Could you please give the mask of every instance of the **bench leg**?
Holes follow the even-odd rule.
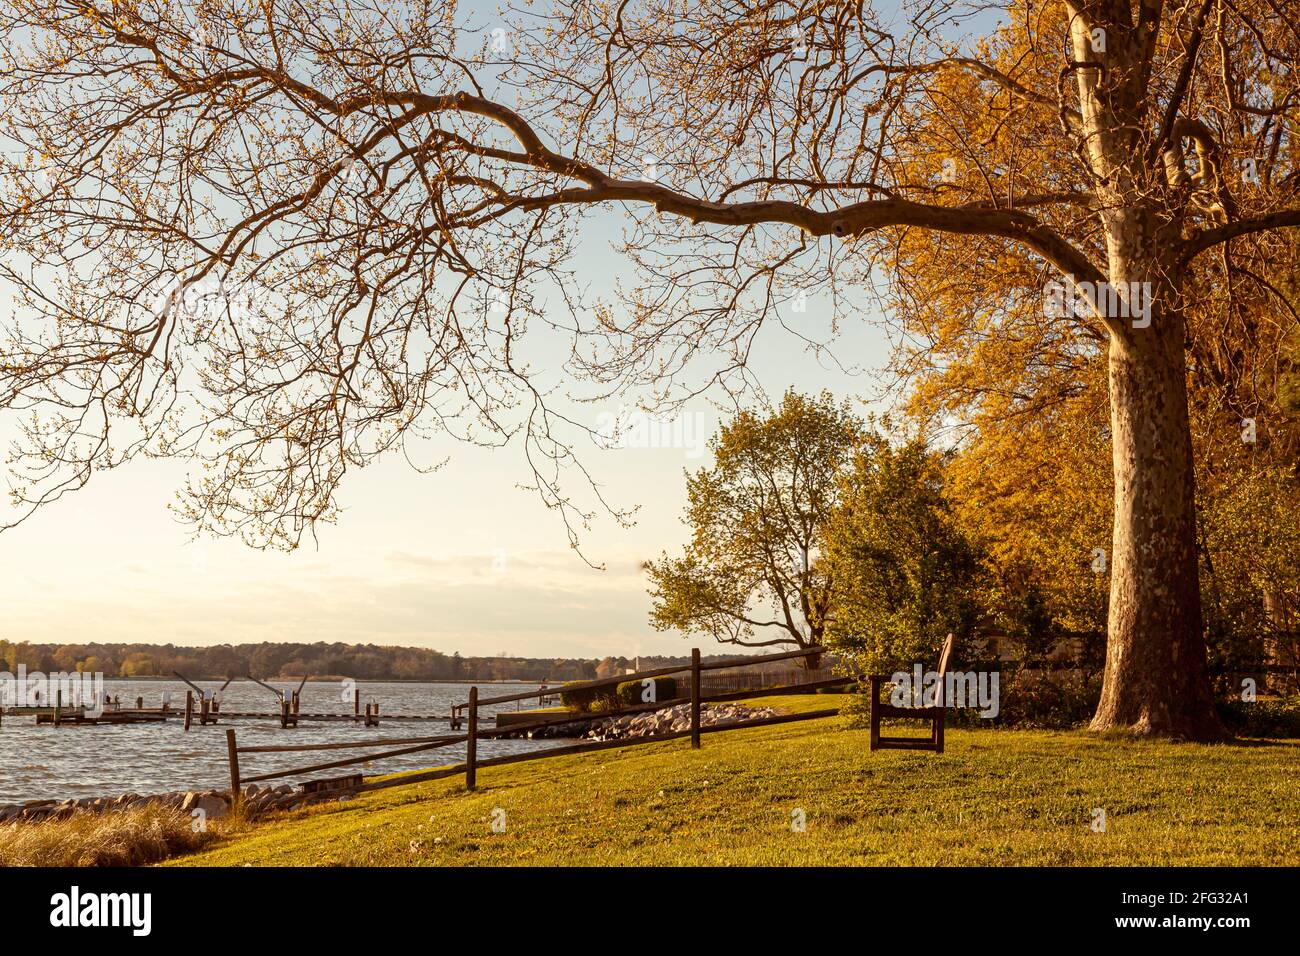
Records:
[[[879,699],[880,681],[873,676],[870,680],[871,687],[870,698],[870,750],[875,751],[879,749],[880,737],[880,727],[881,717],[879,709]]]

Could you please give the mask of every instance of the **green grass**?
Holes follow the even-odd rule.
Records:
[[[467,794],[459,777],[389,791],[269,822],[221,840],[213,848],[171,862],[188,865],[786,865],[790,864],[1293,865],[1300,863],[1300,742],[1251,742],[1214,746],[1101,738],[1084,732],[954,730],[947,733],[945,755],[868,750],[866,732],[843,729],[839,718],[708,735],[697,752],[684,740],[480,770],[478,792]],[[822,695],[761,701],[790,711],[833,707],[844,698]],[[1107,811],[1106,833],[1091,832],[1094,807]],[[505,810],[506,833],[491,832],[494,809]],[[792,811],[805,812],[806,831],[792,831]]]

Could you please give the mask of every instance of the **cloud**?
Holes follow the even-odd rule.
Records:
[[[652,647],[678,653],[684,644],[673,636],[653,634],[645,621],[648,603],[637,565],[625,560],[606,572],[593,571],[563,552],[529,552],[493,572],[487,554],[452,560],[410,552],[389,552],[371,575],[357,572],[357,562],[343,569],[315,562],[272,577],[222,564],[207,569],[182,566],[144,568],[143,576],[132,567],[67,590],[64,599],[35,611],[30,604],[12,604],[7,637],[41,642],[146,641],[203,644],[272,641],[334,641],[425,646],[480,656],[506,649],[515,654],[541,657],[627,655]]]

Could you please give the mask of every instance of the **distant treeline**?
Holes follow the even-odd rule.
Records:
[[[31,672],[101,672],[107,677],[171,676],[176,671],[193,680],[251,676],[261,679],[288,677],[350,677],[360,679],[459,680],[582,680],[617,676],[636,666],[646,669],[689,663],[689,656],[591,659],[496,657],[464,657],[425,648],[332,643],[268,643],[193,647],[152,644],[40,644],[0,640],[0,668],[15,674],[21,663]]]

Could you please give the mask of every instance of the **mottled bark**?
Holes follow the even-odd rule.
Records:
[[[1111,338],[1109,369],[1115,498],[1107,649],[1102,694],[1092,725],[1094,731],[1125,727],[1135,733],[1208,741],[1228,736],[1214,708],[1201,615],[1195,513],[1195,481],[1186,389],[1183,318],[1170,287],[1153,281],[1149,326],[1146,318],[1121,317],[1122,328]],[[1121,271],[1119,282],[1146,282],[1160,270]]]
[[[1178,203],[1169,202],[1167,171],[1152,162],[1143,132],[1171,133],[1178,110],[1157,110],[1149,95],[1150,65],[1158,30],[1133,25],[1127,4],[1071,3],[1071,35],[1086,155],[1097,183],[1107,255],[1106,274],[1114,294],[1098,298],[1097,311],[1111,333],[1108,358],[1114,484],[1115,488],[1107,651],[1101,698],[1092,723],[1093,730],[1125,728],[1137,734],[1213,741],[1227,736],[1214,708],[1201,615],[1195,508],[1195,476],[1186,386],[1185,327],[1181,289],[1183,269],[1179,256],[1183,230]],[[1106,42],[1097,45],[1097,29]]]

